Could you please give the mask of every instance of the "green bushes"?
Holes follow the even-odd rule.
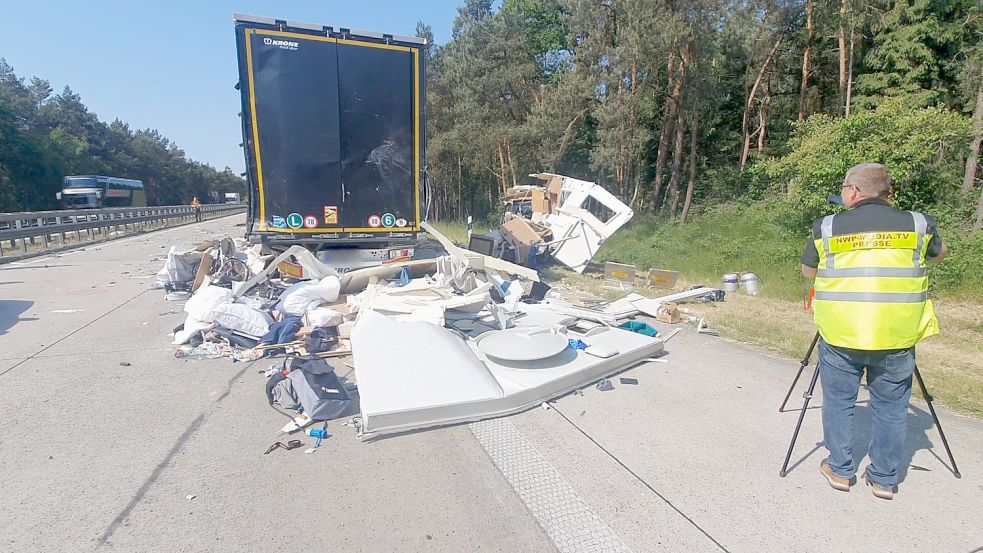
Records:
[[[829,194],[838,194],[843,177],[849,168],[860,163],[875,162],[885,164],[893,174],[896,194],[895,201],[900,208],[931,211],[937,207],[966,205],[958,191],[962,179],[963,157],[967,151],[971,127],[967,117],[941,108],[914,108],[899,99],[884,103],[875,110],[843,118],[815,115],[800,125],[791,143],[791,153],[780,158],[760,161],[752,170],[754,181],[787,199],[787,210],[794,227],[832,211],[826,200]]]

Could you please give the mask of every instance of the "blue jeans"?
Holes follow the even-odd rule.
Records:
[[[300,316],[286,316],[281,320],[272,324],[269,329],[268,333],[261,338],[258,345],[267,345],[288,343],[294,340],[297,333],[302,326],[302,320]]]
[[[823,395],[822,415],[825,444],[830,453],[828,463],[833,474],[848,479],[853,477],[857,470],[852,451],[854,427],[854,409],[863,373],[866,368],[873,422],[872,435],[868,450],[871,462],[867,469],[871,481],[883,487],[892,488],[898,484],[898,466],[901,461],[906,435],[908,411],[915,360],[914,348],[902,350],[867,351],[835,347],[820,341],[820,371]]]

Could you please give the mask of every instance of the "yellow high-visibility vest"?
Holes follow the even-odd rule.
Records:
[[[834,346],[868,351],[910,348],[926,337],[938,334],[938,324],[929,295],[926,256],[927,247],[933,236],[927,233],[927,221],[923,214],[909,211],[914,221],[914,231],[864,232],[834,236],[832,232],[834,215],[826,216],[821,222],[821,237],[815,241],[819,257],[818,273],[815,282],[814,316],[816,325],[825,342]]]

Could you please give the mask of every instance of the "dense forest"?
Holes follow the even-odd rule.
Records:
[[[498,199],[511,185],[531,182],[529,172],[552,171],[599,182],[643,213],[683,223],[697,212],[735,203],[765,203],[791,228],[808,229],[807,220],[830,211],[825,196],[838,192],[844,172],[857,162],[883,162],[894,172],[898,205],[936,213],[947,227],[968,233],[982,224],[983,200],[978,158],[983,122],[983,6],[978,0],[502,0],[468,0],[459,10],[449,42],[431,47],[428,66],[429,174],[433,187],[432,215],[438,218],[495,217]],[[417,36],[433,38],[424,22],[417,25]]]
[[[219,171],[208,165],[189,159],[181,149],[154,129],[134,130],[119,119],[107,124],[87,109],[79,95],[67,87],[59,94],[54,94],[48,81],[35,76],[26,83],[5,60],[0,59],[0,212],[58,208],[55,195],[60,190],[63,176],[77,174],[98,174],[143,180],[150,205],[188,204],[195,195],[207,202],[210,192],[245,192],[245,181],[230,169]]]

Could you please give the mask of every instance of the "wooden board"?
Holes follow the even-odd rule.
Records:
[[[196,291],[202,284],[206,277],[210,272],[215,259],[208,253],[205,253],[202,258],[200,263],[191,288],[192,292]]]

